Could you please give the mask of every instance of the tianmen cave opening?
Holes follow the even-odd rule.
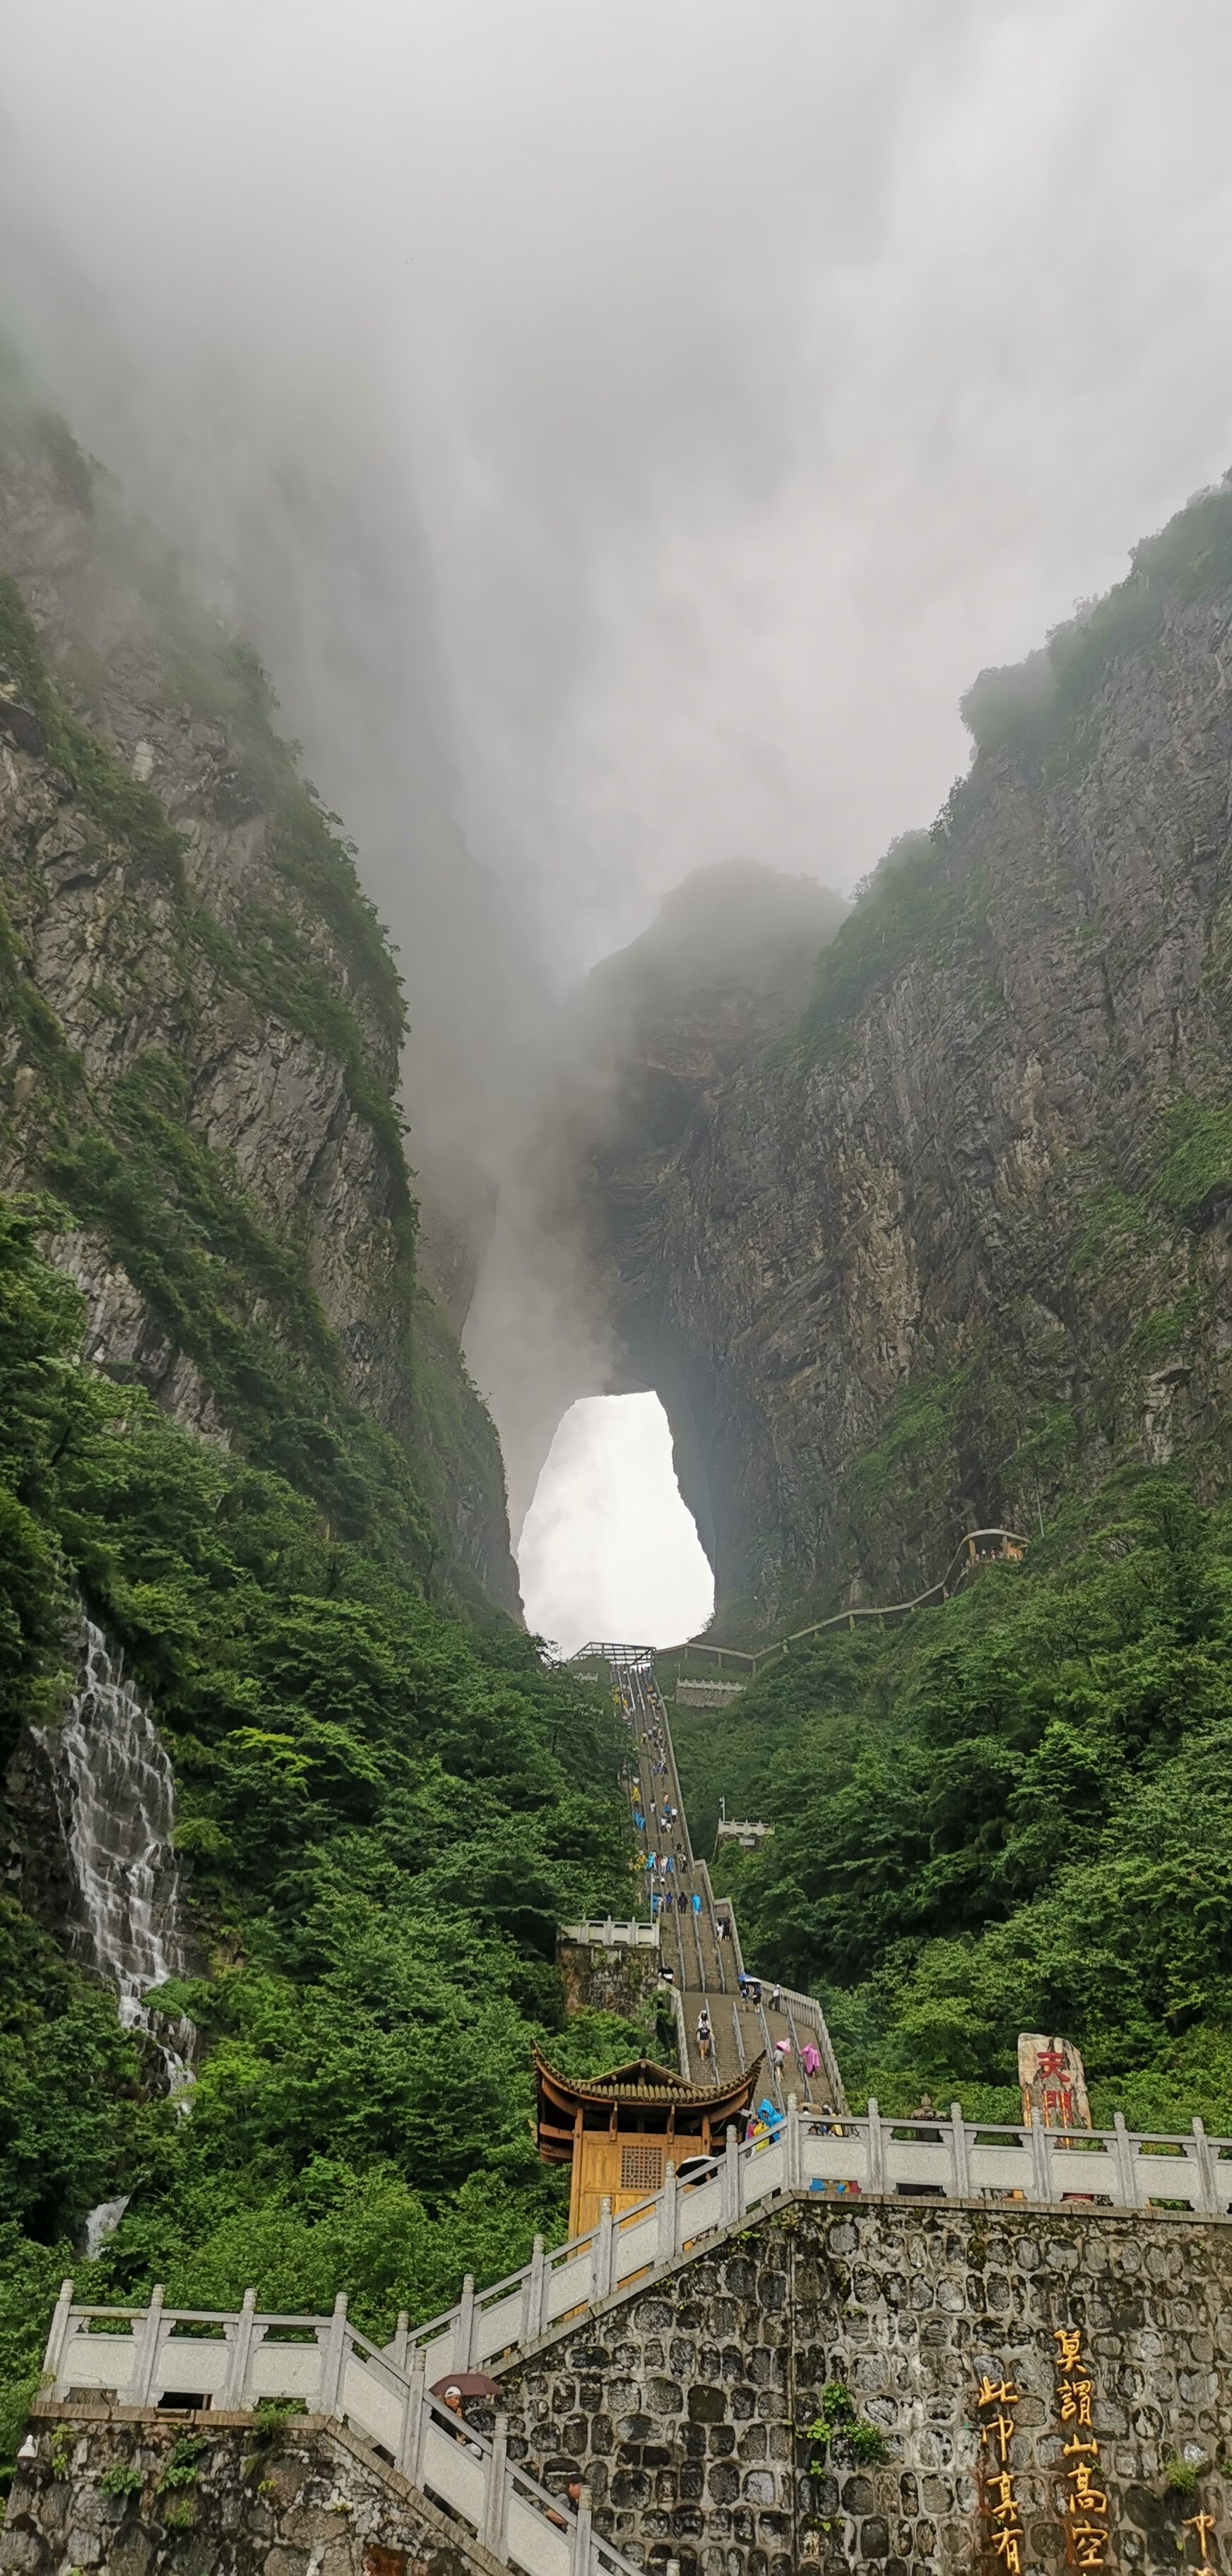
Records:
[[[519,1547],[519,1568],[528,1625],[568,1655],[593,1638],[663,1646],[695,1634],[712,1615],[714,1597],[713,1574],[677,1482],[667,1415],[655,1393],[585,1398],[574,1403],[560,1422],[525,1521]]]

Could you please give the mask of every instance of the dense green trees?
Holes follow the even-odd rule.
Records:
[[[530,2130],[532,2038],[545,2035],[579,2067],[626,2051],[646,2036],[599,2018],[563,2030],[552,1948],[560,1919],[628,1900],[628,1815],[616,1785],[621,1742],[602,1694],[541,1670],[532,1644],[505,1623],[479,1634],[431,1604],[395,1566],[331,1534],[319,1510],[274,1475],[179,1433],[142,1395],[114,1387],[76,1363],[80,1300],[37,1249],[48,1214],[0,1204],[0,1715],[8,1752],[24,1717],[54,1723],[72,1673],[78,1594],[120,1647],[156,1713],[176,1766],[181,1843],[191,1866],[201,1974],[164,1998],[198,2025],[202,2052],[191,2118],[151,2096],[138,2045],[121,2034],[114,2011],[12,1902],[0,1911],[0,2366],[14,2413],[64,2269],[97,2296],[141,2297],[156,2278],[183,2304],[235,2303],[250,2282],[270,2306],[320,2309],[346,2286],[361,2324],[384,2330],[401,2304],[422,2315],[451,2301],[464,2268],[490,2278],[526,2259],[534,2230],[562,2231],[562,2186],[537,2163]],[[91,2266],[74,2257],[74,2241],[93,2202],[130,2191],[125,2221]]]
[[[777,1829],[760,1851],[723,1864],[737,1895],[746,1947],[764,1968],[824,1993],[848,2081],[902,2107],[925,2085],[936,2096],[960,2095],[987,2116],[1014,2116],[1014,2041],[1019,2028],[1063,2028],[1084,2048],[1097,2103],[1147,2125],[1185,2125],[1195,2111],[1232,2133],[1232,1513],[1203,1510],[1182,1485],[1157,1477],[1123,1480],[1033,1548],[1024,1568],[992,1568],[968,1594],[897,1629],[832,1634],[767,1671],[724,1718],[683,1718],[677,1742],[695,1834],[704,1831],[722,1790],[730,1812],[763,1814]]]

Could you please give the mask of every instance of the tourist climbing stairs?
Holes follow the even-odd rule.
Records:
[[[671,1973],[682,2071],[700,2083],[728,2081],[759,2065],[755,2097],[781,2116],[793,2092],[805,2110],[843,2107],[841,2081],[821,2010],[815,2001],[745,1972],[736,1917],[729,1901],[714,1896],[707,1865],[693,1854],[666,1707],[658,1686],[651,1649],[609,1644],[585,1648],[578,1662],[606,1665],[611,1674],[613,1697],[632,1738],[627,1779],[648,1901],[660,1928],[661,1958]],[[697,2033],[704,2014],[711,2031],[709,2054],[703,2056]]]

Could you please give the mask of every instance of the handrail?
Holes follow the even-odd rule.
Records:
[[[660,1934],[657,1921],[646,1922],[639,1919],[613,1919],[610,1915],[604,1918],[590,1918],[560,1927],[560,1937],[576,1943],[610,1947],[625,1946],[659,1948]]]
[[[469,2281],[459,2308],[412,2333],[403,2317],[392,2347],[380,2348],[349,2325],[343,2298],[330,2318],[258,2316],[252,2291],[239,2312],[168,2311],[158,2290],[147,2309],[73,2306],[71,2280],[63,2285],[46,2351],[47,2394],[61,2403],[76,2392],[112,2391],[121,2403],[144,2406],[187,2380],[203,2399],[247,2412],[263,2398],[298,2398],[310,2411],[345,2420],[382,2447],[414,2485],[426,2485],[529,2576],[598,2576],[599,2550],[621,2571],[627,2566],[608,2542],[587,2539],[588,2556],[575,2566],[577,2533],[559,2532],[568,2508],[519,2472],[527,2521],[519,2532],[502,2443],[466,2431],[467,2450],[426,2389],[427,2377],[486,2363],[498,2370],[635,2279],[641,2288],[761,2207],[793,2193],[924,2197],[969,2205],[1160,2207],[1205,2218],[1232,2218],[1232,2137],[1210,2136],[1196,2117],[1188,2133],[1130,2132],[1118,2113],[1110,2130],[1057,2129],[965,2120],[961,2109],[883,2117],[874,2099],[862,2115],[819,2116],[791,2095],[770,2136],[741,2145],[729,2128],[726,2147],[683,2185],[669,2166],[663,2191],[546,2258],[539,2242],[530,2266],[478,2302]],[[213,2339],[175,2339],[184,2324],[217,2326]],[[308,2332],[309,2342],[278,2342],[278,2330]]]
[[[1021,1533],[995,1527],[966,1533],[942,1576],[913,1599],[901,1602],[848,1608],[755,1651],[716,1646],[701,1638],[658,1650],[665,1656],[701,1655],[715,1659],[720,1671],[728,1664],[738,1666],[752,1675],[773,1658],[785,1655],[795,1646],[834,1628],[854,1628],[857,1623],[901,1618],[950,1597],[982,1562],[974,1552],[983,1541],[999,1542],[997,1561],[1015,1561],[1029,1543]],[[569,1661],[593,1659],[612,1650],[591,1645]],[[621,1649],[626,1656],[635,1650]]]
[[[160,2403],[166,2389],[187,2380],[200,2401],[247,2413],[268,2399],[298,2399],[306,2411],[348,2424],[378,2446],[398,2471],[462,2519],[497,2560],[530,2576],[638,2576],[614,2543],[592,2529],[585,2490],[579,2512],[544,2488],[523,2465],[507,2459],[507,2417],[497,2414],[494,2438],[450,2414],[426,2386],[426,2353],[419,2347],[407,2367],[405,2328],[400,2327],[401,2351],[381,2348],[349,2323],[343,2296],[329,2318],[259,2315],[252,2290],[237,2313],[170,2310],[157,2287],[147,2309],[115,2309],[73,2304],[73,2282],[65,2280],[54,2312],[44,2371],[53,2399],[62,2402],[74,2391],[114,2391],[117,2402],[138,2407]],[[176,2339],[178,2326],[206,2323],[219,2329],[212,2339]],[[271,2337],[280,2328],[308,2332],[311,2341],[279,2342]],[[128,2334],[90,2332],[97,2321],[130,2323]]]
[[[709,2176],[683,2190],[670,2167],[662,2190],[548,2254],[538,2239],[530,2264],[477,2297],[469,2279],[458,2307],[412,2330],[403,2317],[392,2346],[379,2348],[347,2323],[344,2298],[331,2318],[258,2315],[250,2292],[240,2312],[167,2311],[157,2292],[148,2309],[76,2307],[65,2283],[48,2346],[46,2368],[57,2399],[74,2387],[124,2387],[127,2403],[149,2403],[159,2374],[195,2372],[194,2384],[240,2406],[255,2395],[318,2396],[333,2370],[338,2401],[317,2411],[348,2412],[359,2428],[374,2431],[397,2460],[406,2438],[401,2423],[374,2425],[363,2392],[390,2384],[401,2402],[428,2374],[504,2363],[635,2278],[644,2283],[739,2215],[792,2189],[840,2188],[882,2195],[924,2189],[943,2200],[1014,2200],[1042,2206],[1094,2198],[1123,2209],[1174,2204],[1206,2216],[1232,2216],[1232,2137],[1209,2136],[1198,2118],[1187,2133],[1131,2132],[1118,2113],[1110,2130],[1059,2130],[965,2119],[958,2103],[945,2112],[882,2116],[874,2099],[863,2114],[818,2115],[791,2095],[773,2141],[738,2142],[734,2127]],[[174,2339],[180,2324],[213,2324],[222,2330],[217,2339]],[[94,2322],[134,2327],[130,2334],[91,2334]],[[271,2341],[280,2330],[311,2334],[309,2343]]]

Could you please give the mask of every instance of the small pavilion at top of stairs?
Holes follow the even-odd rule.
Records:
[[[649,2059],[637,2059],[594,2078],[577,2079],[556,2073],[536,2051],[537,2143],[544,2161],[572,2163],[569,2232],[572,2237],[598,2226],[606,2200],[614,2217],[661,2189],[669,2161],[679,2170],[692,2158],[705,2158],[723,2144],[726,2127],[746,2111],[754,2095],[762,2064],[760,2057],[738,2077],[716,2087],[701,2086]]]

